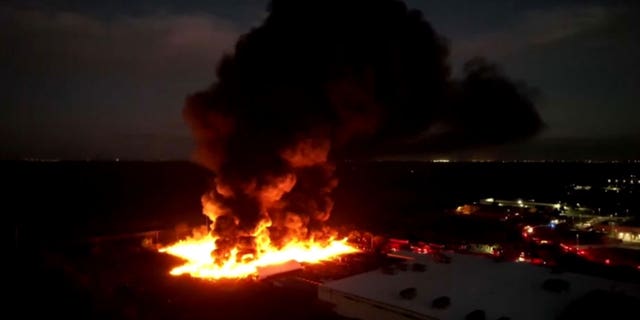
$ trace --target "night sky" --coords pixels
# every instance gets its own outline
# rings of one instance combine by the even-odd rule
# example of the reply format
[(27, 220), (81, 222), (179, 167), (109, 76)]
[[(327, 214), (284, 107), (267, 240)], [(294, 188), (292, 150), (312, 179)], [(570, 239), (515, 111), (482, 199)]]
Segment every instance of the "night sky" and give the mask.
[[(210, 85), (215, 77), (215, 67), (222, 53), (231, 51), (238, 36), (260, 23), (266, 15), (267, 1), (181, 1), (159, 0), (125, 1), (52, 1), (19, 0), (0, 2), (0, 58), (2, 65), (0, 72), (0, 144), (0, 158), (115, 159), (165, 160), (189, 158), (193, 145), (189, 130), (182, 117), (185, 96)], [(538, 107), (547, 127), (538, 137), (524, 143), (437, 156), (500, 159), (621, 159), (640, 158), (640, 41), (640, 30), (636, 21), (640, 18), (640, 2), (636, 1), (435, 1), (407, 1), (409, 7), (420, 9), (438, 32), (449, 40), (454, 74), (458, 73), (463, 62), (479, 54), (498, 63), (506, 74), (539, 89)], [(426, 156), (415, 154), (406, 158), (420, 159)]]

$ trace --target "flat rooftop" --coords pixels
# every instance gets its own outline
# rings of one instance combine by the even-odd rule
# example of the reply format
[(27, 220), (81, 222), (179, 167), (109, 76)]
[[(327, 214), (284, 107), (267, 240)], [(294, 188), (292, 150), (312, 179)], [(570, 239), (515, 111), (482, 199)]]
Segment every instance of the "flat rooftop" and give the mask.
[[(464, 319), (466, 315), (475, 310), (480, 309), (484, 311), (488, 319), (496, 319), (503, 316), (513, 319), (552, 319), (558, 316), (569, 303), (596, 289), (613, 290), (640, 298), (640, 285), (620, 282), (574, 273), (551, 273), (551, 269), (523, 263), (497, 262), (485, 257), (448, 253), (451, 263), (437, 263), (431, 255), (421, 255), (409, 253), (402, 253), (414, 260), (408, 261), (407, 271), (398, 270), (397, 274), (384, 274), (381, 269), (326, 283), (319, 287), (319, 298), (337, 305), (335, 311), (347, 317), (364, 318), (381, 318), (377, 316), (367, 316), (362, 306), (371, 305), (374, 309), (401, 314), (400, 318), (449, 319)], [(569, 282), (570, 287), (568, 291), (557, 293), (542, 289), (542, 284), (549, 278), (562, 279)], [(432, 309), (432, 300), (442, 296), (449, 296), (451, 303), (447, 309)], [(411, 300), (401, 298), (400, 291), (411, 287), (417, 288), (417, 295)], [(426, 264), (425, 272), (412, 271), (412, 263)], [(355, 307), (356, 300), (359, 306)]]

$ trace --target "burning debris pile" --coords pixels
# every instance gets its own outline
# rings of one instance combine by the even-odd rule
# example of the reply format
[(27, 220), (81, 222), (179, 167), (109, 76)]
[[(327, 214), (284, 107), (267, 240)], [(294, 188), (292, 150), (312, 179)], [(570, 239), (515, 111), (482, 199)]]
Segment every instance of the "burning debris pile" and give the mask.
[[(254, 274), (257, 266), (286, 262), (290, 260), (313, 262), (356, 251), (324, 226), (333, 208), (331, 193), (337, 185), (335, 160), (391, 153), (418, 152), (442, 148), (449, 145), (459, 147), (467, 141), (476, 144), (501, 142), (528, 136), (538, 131), (541, 122), (531, 102), (516, 85), (501, 75), (494, 66), (480, 60), (469, 63), (465, 68), (466, 78), (460, 81), (450, 79), (445, 42), (418, 11), (410, 10), (399, 0), (274, 0), (265, 23), (239, 38), (234, 53), (226, 56), (219, 63), (216, 82), (208, 89), (190, 96), (186, 101), (185, 116), (193, 131), (197, 143), (196, 160), (216, 173), (213, 189), (202, 197), (204, 213), (212, 222), (209, 232), (160, 250), (185, 258), (189, 262), (171, 272), (207, 278), (243, 277)], [(500, 130), (495, 126), (497, 113), (509, 117)]]

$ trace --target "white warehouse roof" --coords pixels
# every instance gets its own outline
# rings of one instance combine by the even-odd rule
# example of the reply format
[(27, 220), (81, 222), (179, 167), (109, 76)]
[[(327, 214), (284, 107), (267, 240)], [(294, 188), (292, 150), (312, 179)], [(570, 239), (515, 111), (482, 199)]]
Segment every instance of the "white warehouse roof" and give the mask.
[[(497, 262), (487, 258), (477, 256), (454, 254), (447, 254), (452, 258), (450, 263), (436, 263), (431, 255), (418, 255), (406, 253), (416, 260), (408, 262), (408, 269), (394, 274), (387, 274), (377, 270), (326, 283), (319, 287), (319, 299), (335, 304), (335, 311), (345, 316), (366, 319), (464, 319), (466, 315), (475, 310), (480, 309), (484, 311), (487, 319), (497, 319), (504, 316), (514, 320), (529, 319), (552, 319), (558, 316), (569, 303), (596, 289), (610, 290), (614, 289), (640, 298), (640, 285), (618, 282), (610, 280), (572, 273), (555, 274), (546, 268), (523, 263)], [(551, 292), (541, 289), (544, 281), (551, 278), (567, 280), (570, 286), (569, 290), (561, 293)], [(432, 300), (442, 296), (449, 296), (451, 303), (447, 309), (432, 309)], [(412, 299), (403, 299), (398, 292), (409, 287), (417, 288), (417, 295)], [(426, 272), (412, 271), (412, 263), (426, 264)]]

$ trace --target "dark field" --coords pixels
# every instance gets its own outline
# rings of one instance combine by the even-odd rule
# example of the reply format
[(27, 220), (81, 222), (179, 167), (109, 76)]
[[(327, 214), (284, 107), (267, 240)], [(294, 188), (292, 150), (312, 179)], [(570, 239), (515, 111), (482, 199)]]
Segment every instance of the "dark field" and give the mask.
[[(41, 239), (47, 243), (69, 238), (172, 228), (180, 223), (199, 224), (204, 222), (200, 207), (200, 196), (207, 190), (213, 174), (202, 168), (187, 162), (4, 162), (0, 164), (3, 186), (5, 215), (16, 229), (21, 242)], [(640, 175), (640, 165), (623, 163), (603, 164), (572, 163), (439, 163), (383, 162), (356, 163), (339, 163), (338, 170), (340, 183), (334, 197), (336, 202), (334, 213), (330, 221), (339, 225), (347, 224), (382, 232), (391, 224), (407, 216), (426, 218), (463, 203), (486, 197), (535, 199), (541, 201), (557, 201), (563, 198), (568, 183), (600, 183), (608, 178), (631, 174)]]
[(285, 283), (242, 281), (227, 281), (215, 283), (184, 277), (171, 277), (167, 273), (179, 260), (144, 249), (132, 242), (126, 243), (68, 247), (64, 249), (29, 252), (22, 252), (18, 255), (19, 269), (16, 273), (19, 277), (11, 297), (17, 299), (21, 306), (15, 306), (18, 318), (35, 318), (45, 314), (58, 318), (97, 319), (209, 319), (213, 318), (242, 319), (251, 319), (259, 317), (280, 318), (330, 319), (335, 317), (329, 307), (316, 300), (316, 286), (291, 278)]
[[(270, 281), (258, 283), (236, 282), (219, 284), (167, 276), (168, 270), (177, 263), (174, 259), (142, 248), (139, 238), (123, 241), (95, 241), (114, 235), (153, 230), (171, 230), (180, 224), (198, 225), (205, 221), (200, 212), (200, 195), (206, 191), (213, 175), (200, 167), (184, 162), (64, 162), (50, 163), (28, 162), (5, 162), (0, 164), (2, 169), (4, 215), (9, 221), (6, 235), (12, 240), (11, 299), (27, 304), (12, 304), (22, 319), (44, 313), (51, 316), (91, 318), (163, 319), (244, 318), (309, 318), (324, 319), (333, 317), (329, 308), (316, 300), (314, 285), (292, 280), (282, 286)], [(405, 235), (439, 225), (444, 211), (460, 204), (486, 197), (519, 198), (555, 201), (564, 196), (567, 184), (597, 182), (612, 177), (633, 174), (640, 176), (637, 164), (535, 163), (391, 163), (387, 162), (357, 163), (339, 163), (340, 184), (335, 195), (336, 205), (331, 223), (345, 229), (366, 229), (389, 235)], [(474, 229), (472, 224), (458, 224), (457, 229)]]

